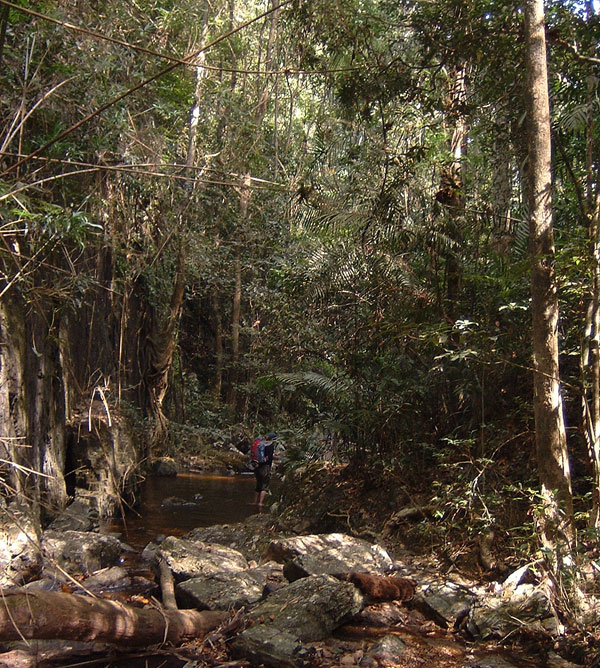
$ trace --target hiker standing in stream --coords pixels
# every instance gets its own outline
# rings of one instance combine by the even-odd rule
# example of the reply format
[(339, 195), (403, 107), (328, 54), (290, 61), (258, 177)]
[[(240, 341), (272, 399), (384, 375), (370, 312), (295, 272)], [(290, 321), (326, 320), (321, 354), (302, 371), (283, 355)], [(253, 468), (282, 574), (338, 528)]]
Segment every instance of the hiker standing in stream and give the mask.
[(275, 440), (278, 436), (274, 433), (270, 433), (265, 437), (259, 437), (255, 439), (251, 447), (251, 465), (256, 479), (255, 498), (255, 504), (262, 507), (269, 486), (275, 445)]

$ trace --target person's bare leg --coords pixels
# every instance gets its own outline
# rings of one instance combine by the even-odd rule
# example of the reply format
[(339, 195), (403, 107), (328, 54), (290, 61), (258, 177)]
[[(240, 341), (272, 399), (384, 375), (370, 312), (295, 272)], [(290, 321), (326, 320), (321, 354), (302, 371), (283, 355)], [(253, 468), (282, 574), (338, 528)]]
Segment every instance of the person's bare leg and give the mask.
[(258, 503), (259, 507), (263, 505), (264, 500), (266, 496), (266, 491), (262, 491), (258, 493)]

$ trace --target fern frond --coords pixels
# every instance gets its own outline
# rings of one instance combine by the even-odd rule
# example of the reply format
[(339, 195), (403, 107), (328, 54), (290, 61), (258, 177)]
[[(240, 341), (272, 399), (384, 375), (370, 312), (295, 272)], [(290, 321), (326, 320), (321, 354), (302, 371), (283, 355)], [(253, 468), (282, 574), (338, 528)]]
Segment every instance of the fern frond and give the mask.
[(349, 379), (339, 377), (331, 378), (322, 374), (312, 371), (305, 372), (277, 373), (272, 376), (277, 382), (288, 389), (303, 390), (311, 390), (321, 394), (333, 397), (346, 394), (349, 390), (351, 386)]

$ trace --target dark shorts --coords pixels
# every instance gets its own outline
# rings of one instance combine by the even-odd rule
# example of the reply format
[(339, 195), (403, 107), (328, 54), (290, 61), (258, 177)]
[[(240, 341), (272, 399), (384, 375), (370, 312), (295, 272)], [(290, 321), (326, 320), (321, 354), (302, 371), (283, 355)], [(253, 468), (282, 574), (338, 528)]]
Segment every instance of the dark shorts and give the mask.
[(256, 479), (256, 492), (266, 491), (269, 486), (271, 474), (271, 466), (268, 464), (260, 464), (254, 472)]

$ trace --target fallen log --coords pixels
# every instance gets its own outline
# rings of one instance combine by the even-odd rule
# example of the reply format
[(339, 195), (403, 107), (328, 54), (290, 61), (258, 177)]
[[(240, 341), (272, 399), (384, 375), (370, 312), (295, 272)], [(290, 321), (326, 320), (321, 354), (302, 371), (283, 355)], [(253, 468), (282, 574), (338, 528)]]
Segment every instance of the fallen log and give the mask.
[[(83, 660), (95, 656), (101, 656), (106, 659), (113, 656), (118, 656), (114, 645), (94, 643), (80, 643), (75, 641), (55, 640), (30, 640), (25, 643), (11, 643), (14, 649), (0, 654), (0, 668), (42, 668), (46, 666), (56, 666), (77, 665)], [(125, 656), (129, 655), (130, 650), (123, 650)]]
[(45, 592), (16, 590), (0, 591), (0, 641), (27, 639), (56, 639), (105, 642), (128, 646), (141, 646), (168, 642), (177, 644), (187, 639), (201, 637), (218, 626), (229, 615), (224, 611), (168, 610), (153, 608), (135, 608), (119, 602), (59, 592)]

